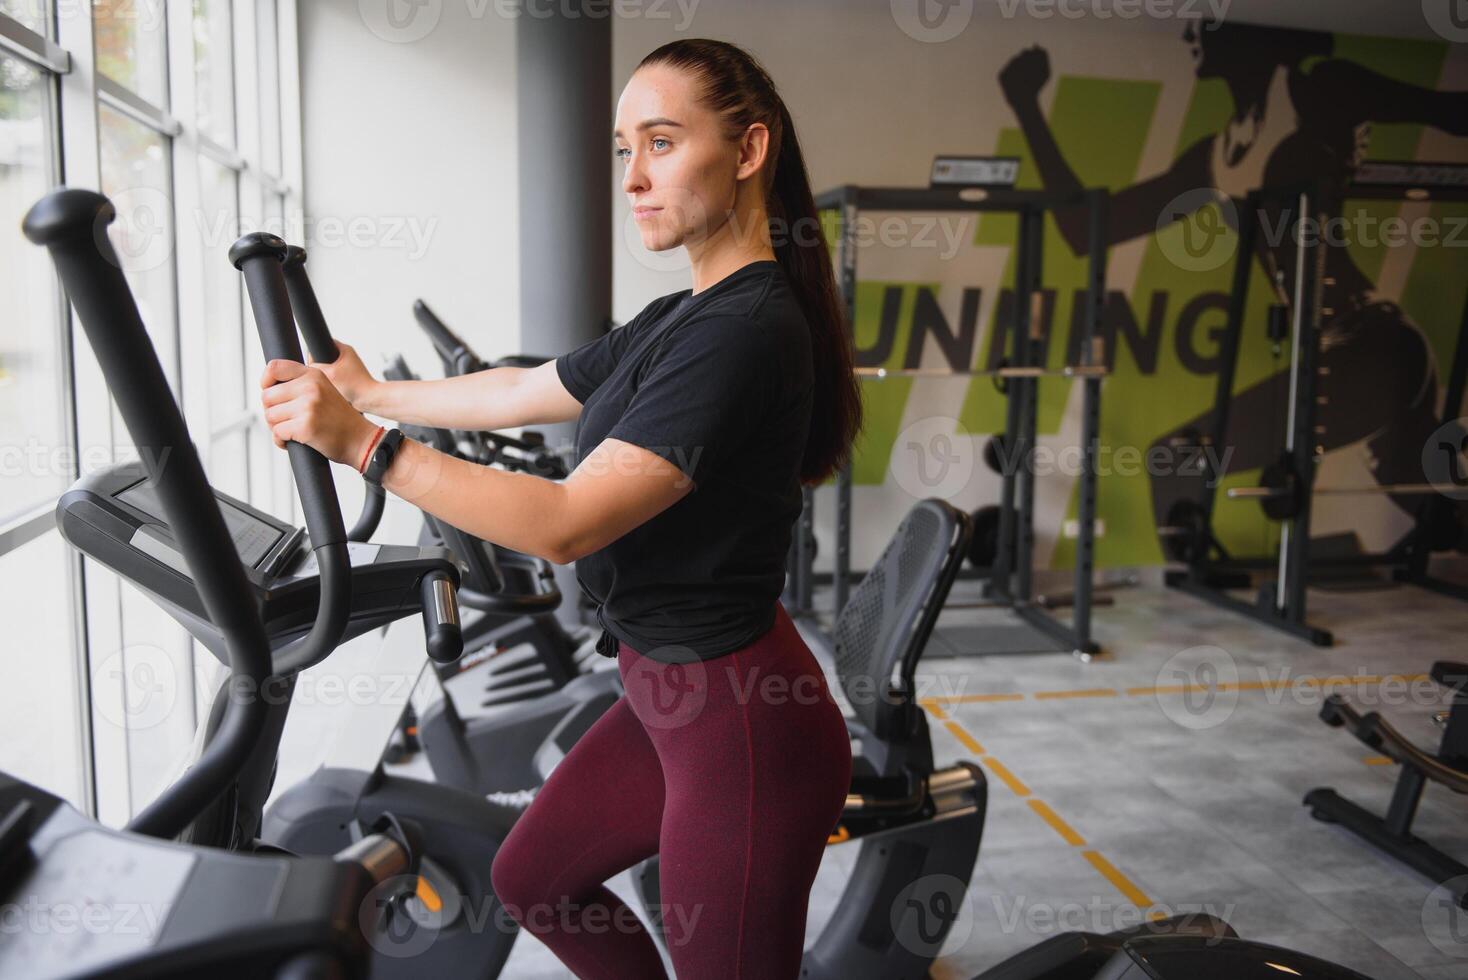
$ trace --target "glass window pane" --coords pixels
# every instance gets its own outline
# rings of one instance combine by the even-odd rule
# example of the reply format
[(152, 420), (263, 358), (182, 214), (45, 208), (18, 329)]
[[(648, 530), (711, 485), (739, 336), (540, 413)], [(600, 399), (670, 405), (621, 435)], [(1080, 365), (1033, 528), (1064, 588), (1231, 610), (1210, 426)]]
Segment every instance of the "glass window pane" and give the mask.
[(190, 753), (198, 719), (194, 697), (194, 671), (193, 643), (187, 632), (148, 595), (124, 579), (121, 595), (123, 645), (118, 650), (91, 650), (94, 674), (104, 671), (113, 673), (112, 683), (121, 682), (120, 704), (99, 703), (93, 717), (97, 739), (125, 739), (131, 814), (138, 813), (178, 776)]
[(64, 430), (60, 358), (61, 318), (51, 264), (44, 250), (31, 245), (16, 231), (26, 211), (51, 186), (53, 146), (50, 105), (52, 87), (47, 76), (14, 58), (0, 54), (0, 225), (8, 231), (0, 237), (0, 296), (4, 296), (5, 322), (0, 346), (0, 521), (55, 496), (65, 488), (71, 465), (64, 451), (68, 443)]
[(50, 36), (51, 14), (51, 4), (46, 0), (0, 0), (0, 13), (7, 13), (21, 23), (39, 34)]
[(101, 73), (128, 88), (155, 106), (167, 108), (166, 4), (152, 0), (92, 0), (97, 65)]
[(58, 533), (49, 532), (0, 558), (0, 621), (6, 624), (5, 684), (0, 684), (0, 768), (81, 806), (82, 764), (75, 655), (66, 546)]
[(199, 130), (224, 145), (234, 146), (235, 126), (231, 21), (231, 5), (229, 0), (193, 0), (193, 34), (195, 61), (197, 123)]
[(36, 33), (49, 36), (50, 4), (47, 0), (0, 0), (0, 12), (11, 16)]
[(249, 483), (247, 467), (247, 432), (241, 429), (232, 431), (211, 441), (208, 462), (208, 474), (211, 486), (242, 501), (249, 498)]
[(174, 231), (172, 217), (170, 167), (164, 136), (103, 105), (99, 110), (99, 126), (102, 190), (116, 205), (117, 216), (110, 227), (110, 235), (160, 359), (177, 395), (177, 361), (174, 323), (176, 307), (173, 260)]
[(241, 276), (228, 261), (228, 249), (235, 239), (239, 224), (236, 172), (202, 156), (198, 158), (200, 213), (193, 222), (185, 222), (184, 228), (199, 236), (199, 246), (203, 252), (204, 322), (193, 329), (202, 329), (207, 339), (208, 359), (209, 424), (211, 431), (235, 421), (246, 408), (244, 350), (241, 334)]
[(270, 174), (279, 176), (282, 170), (281, 141), (279, 66), (277, 45), (276, 8), (274, 0), (261, 0), (257, 9), (257, 61), (260, 83), (261, 158), (264, 169)]

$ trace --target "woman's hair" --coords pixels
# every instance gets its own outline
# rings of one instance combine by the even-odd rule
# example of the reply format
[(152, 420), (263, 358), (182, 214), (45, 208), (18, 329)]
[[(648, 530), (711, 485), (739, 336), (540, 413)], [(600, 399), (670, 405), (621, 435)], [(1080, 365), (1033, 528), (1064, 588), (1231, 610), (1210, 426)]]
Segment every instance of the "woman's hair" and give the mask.
[(814, 386), (811, 425), (800, 469), (801, 482), (814, 485), (823, 481), (849, 461), (852, 444), (862, 422), (861, 393), (854, 369), (852, 342), (836, 287), (830, 253), (811, 191), (806, 167), (789, 112), (767, 73), (751, 55), (733, 44), (707, 39), (685, 39), (669, 43), (648, 54), (637, 67), (664, 65), (686, 71), (701, 85), (700, 100), (721, 116), (730, 139), (738, 139), (751, 124), (764, 124), (770, 133), (768, 159), (775, 161), (761, 172), (775, 255), (798, 299), (811, 332)]

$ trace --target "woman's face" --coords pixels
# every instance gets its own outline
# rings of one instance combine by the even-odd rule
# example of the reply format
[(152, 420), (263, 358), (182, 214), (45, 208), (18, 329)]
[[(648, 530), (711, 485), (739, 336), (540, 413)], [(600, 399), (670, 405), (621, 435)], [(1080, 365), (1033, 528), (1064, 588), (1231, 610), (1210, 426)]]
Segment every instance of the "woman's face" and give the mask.
[(615, 154), (623, 165), (622, 186), (628, 198), (644, 246), (653, 252), (701, 242), (725, 224), (733, 207), (741, 169), (740, 144), (725, 137), (718, 117), (697, 100), (697, 85), (686, 72), (663, 65), (640, 68), (627, 83), (618, 102), (614, 130)]

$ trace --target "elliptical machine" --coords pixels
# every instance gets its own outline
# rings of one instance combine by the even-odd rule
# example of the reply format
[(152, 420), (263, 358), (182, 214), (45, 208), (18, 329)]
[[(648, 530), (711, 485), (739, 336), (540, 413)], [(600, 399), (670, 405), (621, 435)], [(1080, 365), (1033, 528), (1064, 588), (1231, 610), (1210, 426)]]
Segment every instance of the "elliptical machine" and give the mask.
[[(488, 977), (498, 973), (519, 931), (500, 911), (488, 880), (494, 853), (519, 812), (446, 786), (384, 775), (380, 770), (321, 770), (286, 794), (266, 814), (280, 741), (298, 674), (349, 640), (420, 613), (428, 656), (447, 662), (462, 652), (456, 595), (460, 572), (447, 549), (348, 542), (327, 461), (308, 446), (290, 442), (288, 449), (308, 528), (296, 528), (221, 492), (212, 494), (230, 529), (230, 544), (244, 566), (242, 590), (259, 624), (270, 664), (249, 703), (259, 703), (263, 733), (239, 772), (183, 831), (186, 840), (222, 848), (330, 854), (352, 843), (362, 827), (386, 823), (424, 842), (408, 887), (382, 897), (393, 911), (392, 928), (375, 937), (373, 977), (418, 976), (425, 972)], [(142, 463), (127, 463), (88, 475), (62, 497), (57, 522), (68, 542), (143, 589), (220, 659), (228, 657), (231, 625), (201, 602), (202, 589), (178, 554), (169, 509)], [(231, 261), (242, 271), (267, 358), (302, 360), (282, 271), (285, 243), (266, 234), (244, 236), (231, 250)], [(230, 729), (234, 698), (226, 686), (215, 698), (204, 732), (211, 744)], [(332, 823), (292, 825), (278, 815), (304, 796), (315, 802), (314, 815), (331, 814)]]
[[(401, 825), (363, 834), (332, 858), (241, 853), (174, 842), (206, 808), (241, 784), (271, 735), (271, 708), (260, 695), (275, 674), (269, 641), (243, 564), (228, 559), (242, 542), (240, 525), (230, 522), (212, 492), (105, 231), (116, 212), (100, 193), (62, 188), (50, 192), (32, 207), (22, 224), (27, 238), (48, 249), (131, 435), (144, 456), (134, 486), (144, 486), (165, 519), (166, 534), (151, 525), (145, 537), (161, 569), (197, 577), (191, 607), (220, 626), (217, 653), (230, 669), (222, 717), (195, 764), (120, 831), (98, 825), (52, 794), (0, 772), (0, 902), (12, 913), (31, 914), (33, 927), (0, 929), (0, 979), (33, 980), (54, 977), (135, 978), (364, 977), (370, 952), (363, 928), (376, 929), (377, 899), (388, 898), (391, 910), (402, 882), (416, 879), (416, 840)], [(70, 912), (85, 926), (69, 928), (51, 916)]]

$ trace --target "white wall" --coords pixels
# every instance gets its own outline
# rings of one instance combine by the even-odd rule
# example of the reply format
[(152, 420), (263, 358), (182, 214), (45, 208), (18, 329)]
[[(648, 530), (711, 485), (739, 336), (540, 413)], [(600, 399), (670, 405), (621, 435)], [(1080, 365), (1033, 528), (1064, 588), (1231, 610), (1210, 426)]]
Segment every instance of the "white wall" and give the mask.
[(417, 373), (438, 377), (441, 367), (411, 316), (411, 303), (421, 296), (480, 353), (490, 356), (518, 350), (518, 267), (516, 223), (514, 22), (494, 15), (494, 7), (455, 0), (422, 8), (436, 15), (430, 30), (394, 30), (370, 1), (310, 0), (300, 5), (304, 198), (310, 271), (333, 331), (360, 350), (371, 369), (380, 366), (379, 355), (403, 352)]

